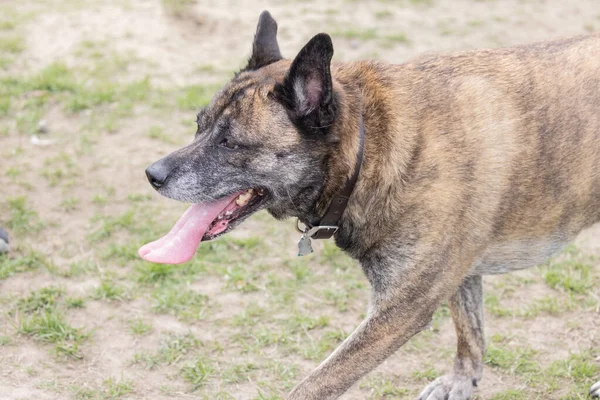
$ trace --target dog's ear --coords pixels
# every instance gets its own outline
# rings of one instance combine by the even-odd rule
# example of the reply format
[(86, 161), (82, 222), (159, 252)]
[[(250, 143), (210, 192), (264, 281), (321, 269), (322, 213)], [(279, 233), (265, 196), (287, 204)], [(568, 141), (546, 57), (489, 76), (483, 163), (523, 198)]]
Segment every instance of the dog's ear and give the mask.
[(333, 53), (333, 44), (329, 35), (321, 33), (312, 38), (302, 49), (294, 60), (283, 83), (276, 86), (275, 91), (276, 97), (288, 108), (292, 120), (305, 130), (314, 133), (326, 133), (328, 128), (333, 122), (336, 115), (336, 106), (333, 92), (330, 66)]
[(256, 31), (253, 43), (252, 54), (245, 69), (243, 70), (255, 70), (282, 59), (277, 40), (277, 24), (269, 12), (265, 10), (260, 14)]

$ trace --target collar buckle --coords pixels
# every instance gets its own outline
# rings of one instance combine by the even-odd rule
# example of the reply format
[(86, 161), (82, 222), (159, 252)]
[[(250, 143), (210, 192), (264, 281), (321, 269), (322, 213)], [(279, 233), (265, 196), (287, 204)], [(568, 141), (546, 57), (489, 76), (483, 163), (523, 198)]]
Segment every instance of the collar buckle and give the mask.
[(330, 238), (338, 231), (339, 227), (337, 226), (332, 226), (325, 225), (321, 226), (315, 226), (309, 229), (304, 234), (312, 239), (326, 239)]
[(334, 225), (323, 225), (315, 226), (305, 225), (304, 229), (300, 228), (301, 221), (298, 218), (296, 221), (296, 230), (304, 236), (313, 239), (327, 239), (333, 236), (339, 229), (339, 227)]

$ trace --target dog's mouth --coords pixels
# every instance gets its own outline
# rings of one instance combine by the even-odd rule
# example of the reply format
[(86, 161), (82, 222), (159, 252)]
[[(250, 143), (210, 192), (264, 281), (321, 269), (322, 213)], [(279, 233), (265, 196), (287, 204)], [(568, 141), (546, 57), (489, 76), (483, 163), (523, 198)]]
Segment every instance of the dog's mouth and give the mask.
[(263, 189), (247, 189), (208, 203), (198, 203), (193, 205), (186, 211), (167, 235), (142, 247), (138, 252), (143, 259), (151, 262), (169, 264), (179, 264), (189, 261), (194, 255), (201, 242), (211, 240), (231, 230), (247, 217), (260, 209), (267, 197)]

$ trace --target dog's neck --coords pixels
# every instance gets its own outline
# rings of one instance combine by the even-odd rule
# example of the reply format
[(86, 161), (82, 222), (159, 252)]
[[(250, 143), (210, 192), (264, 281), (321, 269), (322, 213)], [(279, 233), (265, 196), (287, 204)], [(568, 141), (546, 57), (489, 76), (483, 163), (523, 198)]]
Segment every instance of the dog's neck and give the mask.
[[(354, 171), (360, 144), (360, 120), (363, 119), (365, 127), (364, 158), (358, 180), (339, 225), (339, 230), (335, 235), (336, 242), (342, 249), (357, 248), (356, 241), (366, 245), (376, 240), (369, 226), (385, 226), (388, 215), (389, 202), (387, 196), (399, 197), (413, 153), (416, 146), (416, 129), (406, 125), (406, 131), (398, 132), (398, 127), (402, 125), (402, 116), (398, 116), (398, 108), (386, 109), (386, 99), (378, 99), (376, 86), (384, 84), (380, 79), (385, 78), (380, 69), (395, 68), (390, 65), (361, 62), (348, 64), (339, 64), (333, 71), (335, 96), (338, 103), (338, 117), (330, 134), (338, 140), (327, 160), (326, 174), (321, 194), (310, 217), (318, 219), (326, 212), (334, 195), (342, 189)], [(382, 166), (389, 163), (396, 165), (395, 174), (382, 176)], [(391, 140), (392, 135), (402, 135), (402, 140)], [(376, 192), (388, 194), (383, 197), (372, 195)], [(363, 215), (371, 215), (370, 219), (366, 220)], [(394, 143), (401, 143), (402, 147), (394, 146)], [(367, 211), (377, 209), (376, 213)]]

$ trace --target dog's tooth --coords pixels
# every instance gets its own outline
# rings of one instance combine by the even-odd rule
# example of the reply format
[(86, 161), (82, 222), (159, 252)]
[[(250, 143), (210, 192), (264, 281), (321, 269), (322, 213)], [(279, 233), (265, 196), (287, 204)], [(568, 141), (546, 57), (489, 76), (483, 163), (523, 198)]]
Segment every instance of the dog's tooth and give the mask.
[(239, 206), (241, 206), (245, 205), (250, 198), (251, 198), (252, 194), (248, 193), (249, 192), (245, 192), (239, 196), (236, 200), (236, 204)]
[(233, 214), (233, 211), (227, 211), (225, 214), (225, 216), (229, 216)]

